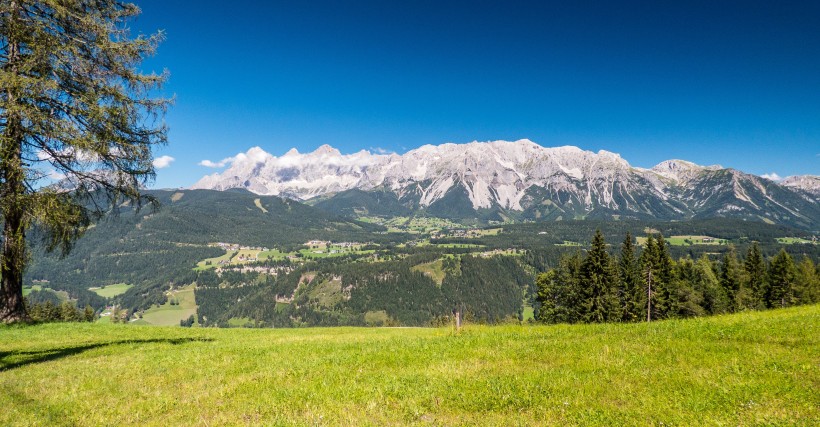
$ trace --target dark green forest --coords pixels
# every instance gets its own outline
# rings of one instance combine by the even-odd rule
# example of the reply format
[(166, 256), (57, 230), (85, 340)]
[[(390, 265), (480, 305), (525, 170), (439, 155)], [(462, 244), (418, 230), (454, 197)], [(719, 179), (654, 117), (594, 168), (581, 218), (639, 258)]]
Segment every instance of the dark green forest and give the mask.
[[(812, 238), (812, 233), (783, 226), (733, 219), (711, 219), (675, 222), (595, 220), (464, 226), (475, 231), (471, 236), (447, 228), (434, 235), (390, 231), (382, 226), (341, 217), (301, 203), (239, 191), (178, 190), (150, 192), (160, 201), (160, 208), (136, 210), (126, 204), (93, 225), (65, 259), (33, 247), (33, 261), (26, 275), (26, 285), (37, 284), (54, 291), (64, 291), (76, 307), (90, 306), (95, 312), (113, 304), (132, 317), (169, 301), (168, 291), (194, 284), (197, 309), (196, 324), (207, 326), (294, 327), (320, 325), (431, 325), (448, 321), (456, 309), (470, 321), (490, 323), (521, 320), (526, 307), (533, 307), (540, 320), (564, 322), (641, 320), (646, 316), (643, 272), (651, 259), (655, 283), (653, 318), (682, 317), (775, 307), (771, 270), (791, 260), (797, 278), (781, 305), (799, 304), (812, 300), (806, 286), (808, 273), (820, 258), (820, 244), (779, 244), (778, 237)], [(359, 242), (363, 251), (330, 258), (269, 259), (245, 264), (253, 272), (234, 267), (195, 271), (197, 262), (226, 254), (224, 249), (212, 246), (217, 242), (276, 249), (282, 252), (297, 251), (311, 240)], [(621, 258), (620, 245), (626, 233), (643, 238), (655, 235), (642, 246), (633, 241), (633, 271), (623, 278), (615, 267)], [(721, 279), (723, 263), (743, 265), (751, 250), (764, 263), (762, 279), (750, 279), (743, 267)], [(714, 237), (714, 244), (658, 244), (659, 236), (702, 235)], [(121, 283), (133, 285), (123, 294), (106, 299), (87, 289)], [(28, 297), (31, 304), (62, 304), (54, 292), (33, 290)], [(592, 253), (601, 258), (596, 270), (583, 263)], [(602, 244), (587, 243), (598, 229)], [(702, 277), (717, 277), (720, 288)], [(372, 200), (374, 211), (382, 200)], [(363, 197), (352, 191), (350, 198)]]
[(696, 259), (687, 257), (674, 260), (662, 235), (649, 236), (644, 247), (639, 250), (631, 234), (627, 234), (617, 254), (611, 254), (601, 232), (596, 232), (588, 250), (584, 255), (580, 251), (560, 257), (558, 266), (537, 276), (536, 319), (549, 323), (586, 323), (646, 321), (673, 318), (681, 318), (785, 307), (820, 302), (820, 271), (811, 258), (804, 255), (797, 261), (783, 249), (768, 259), (764, 258), (758, 243), (752, 243), (744, 255), (740, 256), (732, 245), (715, 261), (705, 254)]

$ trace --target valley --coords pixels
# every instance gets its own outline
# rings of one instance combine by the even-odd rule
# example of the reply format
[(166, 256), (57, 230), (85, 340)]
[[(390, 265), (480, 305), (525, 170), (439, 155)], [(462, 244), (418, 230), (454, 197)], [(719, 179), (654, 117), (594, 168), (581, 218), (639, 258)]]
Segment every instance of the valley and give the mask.
[(79, 308), (89, 304), (100, 313), (119, 307), (133, 324), (178, 325), (194, 314), (194, 324), (205, 326), (251, 326), (388, 325), (423, 326), (446, 322), (455, 306), (469, 311), (472, 321), (494, 323), (531, 319), (537, 310), (535, 276), (557, 266), (562, 256), (585, 251), (594, 232), (600, 229), (614, 254), (626, 231), (632, 233), (640, 249), (649, 235), (664, 234), (673, 259), (697, 259), (705, 254), (717, 264), (730, 249), (744, 255), (752, 243), (758, 244), (766, 257), (772, 257), (782, 248), (799, 258), (820, 259), (820, 246), (815, 243), (812, 232), (780, 225), (726, 218), (683, 221), (596, 220), (510, 223), (460, 221), (417, 214), (406, 216), (338, 216), (299, 202), (242, 191), (176, 190), (151, 192), (162, 203), (160, 210), (135, 212), (127, 207), (117, 218), (105, 218), (87, 232), (70, 255), (63, 259), (38, 251), (26, 277), (27, 294), (33, 303), (74, 301)]

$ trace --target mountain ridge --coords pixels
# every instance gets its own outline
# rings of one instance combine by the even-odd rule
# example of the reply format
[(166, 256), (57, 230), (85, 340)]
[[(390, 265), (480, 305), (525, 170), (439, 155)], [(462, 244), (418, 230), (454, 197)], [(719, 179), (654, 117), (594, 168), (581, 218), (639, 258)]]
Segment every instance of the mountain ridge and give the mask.
[(464, 144), (425, 145), (404, 154), (374, 154), (365, 150), (345, 155), (327, 144), (310, 153), (301, 154), (294, 148), (278, 158), (256, 146), (237, 156), (225, 171), (202, 177), (192, 188), (222, 190), (241, 187), (258, 194), (280, 196), (303, 201), (319, 197), (329, 198), (352, 189), (392, 193), (408, 209), (438, 211), (443, 200), (450, 204), (441, 216), (456, 218), (475, 217), (500, 220), (511, 219), (537, 220), (592, 217), (678, 219), (718, 216), (742, 217), (790, 224), (813, 229), (820, 229), (820, 210), (817, 206), (820, 195), (820, 179), (811, 175), (788, 178), (782, 184), (761, 177), (718, 165), (704, 166), (680, 159), (667, 160), (649, 169), (633, 167), (617, 153), (601, 150), (596, 153), (572, 146), (544, 147), (526, 139), (515, 141), (472, 142)]

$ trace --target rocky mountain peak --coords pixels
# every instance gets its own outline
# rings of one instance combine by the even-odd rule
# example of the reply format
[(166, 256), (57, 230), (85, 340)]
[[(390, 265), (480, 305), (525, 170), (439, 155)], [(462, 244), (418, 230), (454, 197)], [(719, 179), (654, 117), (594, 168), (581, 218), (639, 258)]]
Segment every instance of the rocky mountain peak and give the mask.
[(425, 145), (403, 154), (374, 154), (365, 150), (346, 155), (326, 143), (307, 155), (292, 149), (278, 158), (256, 146), (236, 156), (224, 172), (203, 177), (193, 188), (217, 189), (242, 188), (264, 195), (277, 195), (300, 200), (322, 196), (327, 197), (350, 189), (389, 191), (411, 209), (435, 209), (442, 204), (466, 212), (498, 209), (536, 219), (551, 216), (557, 218), (586, 216), (598, 211), (643, 218), (684, 218), (709, 209), (710, 215), (737, 215), (758, 219), (765, 217), (801, 218), (804, 223), (820, 223), (817, 199), (820, 189), (819, 177), (795, 177), (775, 185), (776, 192), (756, 176), (716, 165), (704, 166), (678, 159), (664, 161), (650, 169), (633, 168), (618, 154), (602, 150), (596, 153), (571, 146), (543, 147), (527, 139), (513, 141), (472, 142), (464, 144)]

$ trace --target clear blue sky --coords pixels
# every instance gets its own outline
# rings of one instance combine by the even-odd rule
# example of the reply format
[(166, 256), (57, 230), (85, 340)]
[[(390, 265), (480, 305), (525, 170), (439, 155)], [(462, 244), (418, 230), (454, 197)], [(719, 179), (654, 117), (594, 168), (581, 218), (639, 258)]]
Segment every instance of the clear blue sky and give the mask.
[(155, 187), (187, 186), (213, 170), (196, 164), (204, 159), (216, 161), (257, 145), (277, 156), (294, 147), (305, 153), (327, 142), (347, 154), (362, 149), (382, 149), (401, 153), (424, 144), (528, 138), (544, 146), (575, 145), (585, 149), (618, 152), (634, 166), (649, 167), (665, 159), (680, 158), (703, 164), (719, 164), (758, 174), (820, 174), (820, 2), (816, 1), (540, 1), (277, 1), (135, 0), (144, 12), (131, 26), (136, 31), (166, 30), (167, 36), (157, 55), (143, 63), (144, 70), (170, 70), (171, 76), (164, 92), (177, 98), (168, 116), (170, 143), (155, 154), (175, 157), (170, 167), (159, 170)]

